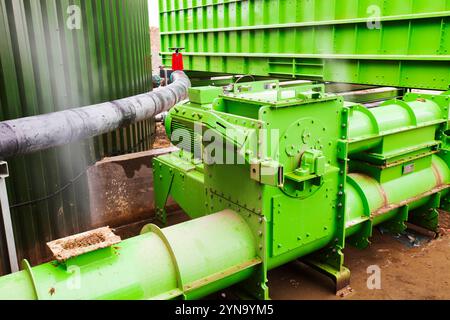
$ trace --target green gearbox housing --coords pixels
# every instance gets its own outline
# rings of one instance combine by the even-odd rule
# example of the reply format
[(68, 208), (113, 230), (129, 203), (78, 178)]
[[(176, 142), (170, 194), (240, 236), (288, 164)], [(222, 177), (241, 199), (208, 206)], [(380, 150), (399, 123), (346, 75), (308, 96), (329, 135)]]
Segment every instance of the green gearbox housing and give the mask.
[(343, 248), (347, 242), (361, 248), (368, 247), (374, 226), (382, 224), (394, 232), (404, 232), (407, 221), (433, 231), (438, 229), (439, 209), (449, 210), (450, 163), (448, 129), (450, 97), (448, 93), (433, 95), (408, 93), (402, 100), (387, 101), (378, 107), (369, 109), (357, 104), (344, 102), (342, 97), (325, 93), (323, 85), (304, 85), (282, 88), (276, 80), (236, 84), (232, 92), (213, 87), (191, 88), (190, 101), (174, 106), (166, 120), (166, 130), (179, 151), (155, 159), (153, 164), (155, 197), (159, 220), (166, 222), (166, 205), (169, 198), (174, 199), (193, 220), (164, 229), (151, 224), (145, 227), (140, 236), (124, 241), (117, 245), (92, 252), (60, 262), (54, 262), (32, 268), (24, 261), (24, 271), (0, 278), (0, 299), (196, 299), (233, 285), (246, 297), (268, 300), (267, 271), (280, 265), (299, 259), (334, 279), (338, 291), (348, 287), (351, 272), (344, 266)]

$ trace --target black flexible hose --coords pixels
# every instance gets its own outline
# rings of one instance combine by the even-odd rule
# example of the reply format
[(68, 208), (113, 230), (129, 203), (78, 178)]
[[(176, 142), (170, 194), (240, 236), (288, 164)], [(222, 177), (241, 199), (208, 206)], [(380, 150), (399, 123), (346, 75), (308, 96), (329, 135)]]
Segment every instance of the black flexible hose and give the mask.
[(184, 72), (177, 71), (172, 74), (173, 83), (168, 86), (143, 94), (109, 102), (47, 114), (0, 122), (0, 159), (5, 159), (13, 156), (31, 153), (67, 144), (108, 133), (137, 122), (149, 119), (170, 109), (179, 102), (186, 99), (191, 82)]

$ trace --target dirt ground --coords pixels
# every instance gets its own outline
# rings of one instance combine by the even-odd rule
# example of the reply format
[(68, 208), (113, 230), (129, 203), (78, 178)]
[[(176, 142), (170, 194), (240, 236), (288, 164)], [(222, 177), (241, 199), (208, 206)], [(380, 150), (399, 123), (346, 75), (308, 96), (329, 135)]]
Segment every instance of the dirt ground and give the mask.
[[(450, 233), (419, 247), (410, 248), (391, 235), (383, 235), (376, 230), (370, 248), (362, 251), (349, 246), (345, 251), (346, 260), (345, 265), (352, 271), (351, 286), (354, 292), (343, 299), (366, 300), (421, 300), (450, 299)], [(332, 281), (299, 262), (295, 262), (279, 268), (270, 272), (269, 277), (270, 297), (275, 300), (299, 300), (320, 299), (332, 300), (341, 299), (334, 294)], [(368, 290), (367, 285), (368, 276), (367, 267), (377, 265), (381, 270), (381, 290)]]

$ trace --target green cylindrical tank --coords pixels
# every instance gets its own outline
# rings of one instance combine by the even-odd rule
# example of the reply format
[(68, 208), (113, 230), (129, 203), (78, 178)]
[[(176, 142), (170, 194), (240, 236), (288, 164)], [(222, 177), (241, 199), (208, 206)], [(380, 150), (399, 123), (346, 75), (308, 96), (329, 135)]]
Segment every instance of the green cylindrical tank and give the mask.
[[(147, 0), (73, 0), (0, 0), (0, 121), (41, 114), (112, 100), (151, 91), (151, 62)], [(146, 121), (95, 139), (24, 157), (8, 159), (11, 175), (8, 181), (9, 193), (19, 258), (28, 258), (34, 264), (46, 259), (48, 254), (45, 245), (47, 241), (90, 229), (88, 191), (86, 177), (86, 168), (102, 157), (150, 149), (154, 132), (154, 121)], [(7, 257), (0, 259), (0, 274), (8, 271)], [(0, 230), (0, 248), (3, 240)]]

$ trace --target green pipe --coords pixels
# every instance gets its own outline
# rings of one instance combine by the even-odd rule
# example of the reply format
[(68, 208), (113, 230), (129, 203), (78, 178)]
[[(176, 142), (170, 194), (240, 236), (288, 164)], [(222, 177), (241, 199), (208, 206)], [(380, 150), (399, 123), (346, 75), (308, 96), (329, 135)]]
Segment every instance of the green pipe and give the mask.
[(12, 299), (33, 300), (126, 299), (172, 299), (184, 297), (196, 299), (230, 286), (247, 278), (254, 272), (254, 267), (261, 262), (257, 257), (253, 234), (245, 221), (237, 214), (229, 209), (222, 212), (161, 230), (154, 226), (147, 228), (152, 231), (122, 242), (118, 246), (89, 253), (61, 264), (54, 262), (45, 264), (0, 278), (0, 300)]
[(391, 180), (385, 183), (380, 183), (374, 179), (364, 174), (350, 174), (348, 178), (346, 220), (349, 227), (346, 232), (347, 236), (353, 235), (360, 230), (361, 224), (355, 223), (369, 213), (373, 213), (392, 206), (392, 210), (388, 210), (383, 214), (374, 215), (373, 224), (376, 226), (391, 219), (398, 211), (395, 205), (411, 199), (411, 203), (408, 203), (410, 210), (414, 210), (426, 204), (431, 196), (426, 193), (449, 184), (450, 182), (450, 171), (448, 166), (443, 159), (437, 156), (432, 156), (432, 166), (409, 175), (405, 175), (397, 179)]

